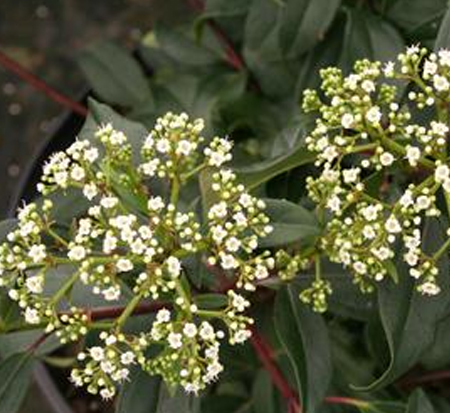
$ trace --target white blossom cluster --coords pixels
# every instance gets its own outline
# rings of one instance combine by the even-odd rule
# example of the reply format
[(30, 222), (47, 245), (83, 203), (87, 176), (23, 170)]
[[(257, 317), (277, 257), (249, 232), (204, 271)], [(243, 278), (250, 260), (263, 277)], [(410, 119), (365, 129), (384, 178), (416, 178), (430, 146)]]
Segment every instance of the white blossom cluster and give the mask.
[[(264, 202), (248, 194), (232, 172), (223, 165), (231, 159), (232, 144), (227, 139), (215, 138), (201, 150), (203, 122), (200, 118), (191, 122), (186, 114), (176, 115), (169, 113), (157, 121), (155, 128), (143, 140), (138, 167), (131, 162), (140, 154), (133, 154), (126, 135), (109, 124), (100, 127), (92, 140), (78, 140), (65, 151), (54, 154), (44, 168), (42, 180), (38, 187), (45, 200), (41, 206), (32, 202), (19, 210), (17, 227), (8, 235), (7, 242), (0, 246), (0, 282), (22, 309), (25, 322), (59, 336), (62, 342), (74, 341), (94, 328), (102, 330), (99, 344), (80, 353), (78, 358), (83, 367), (74, 369), (71, 378), (76, 385), (85, 385), (90, 392), (109, 398), (116, 394), (116, 386), (128, 378), (131, 364), (136, 364), (153, 374), (161, 374), (168, 383), (182, 386), (188, 391), (197, 392), (216, 379), (223, 367), (219, 360), (219, 344), (226, 336), (231, 344), (241, 344), (249, 338), (252, 319), (243, 314), (250, 303), (233, 289), (228, 291), (228, 304), (214, 311), (200, 308), (195, 304), (191, 291), (187, 261), (197, 259), (215, 274), (220, 271), (238, 287), (252, 292), (255, 282), (268, 277), (275, 263), (268, 252), (257, 252), (258, 239), (271, 231), (268, 218), (264, 213)], [(218, 200), (207, 212), (203, 223), (195, 211), (187, 211), (180, 199), (184, 184), (205, 168), (212, 174), (211, 191)], [(91, 319), (89, 309), (77, 308), (71, 300), (71, 292), (77, 283), (83, 284), (107, 302), (126, 304), (121, 315), (101, 326)], [(89, 203), (86, 212), (68, 224), (55, 222), (53, 203), (47, 198), (51, 193), (75, 190)], [(150, 328), (139, 335), (125, 334), (122, 328), (139, 303), (156, 299), (169, 303), (170, 309), (160, 310)], [(48, 284), (48, 272), (63, 265), (67, 273), (56, 287)], [(153, 179), (159, 179), (165, 190), (157, 194), (151, 193)]]
[[(372, 291), (375, 283), (395, 274), (395, 261), (401, 259), (407, 264), (410, 276), (417, 280), (417, 288), (422, 294), (435, 295), (441, 290), (438, 284), (438, 262), (447, 251), (450, 242), (446, 241), (438, 250), (431, 253), (423, 249), (423, 233), (425, 222), (442, 214), (450, 216), (450, 175), (448, 151), (448, 108), (450, 100), (450, 51), (444, 49), (434, 54), (414, 45), (398, 56), (398, 61), (385, 64), (363, 60), (356, 63), (353, 72), (346, 76), (336, 67), (321, 70), (323, 99), (316, 91), (307, 90), (304, 95), (303, 110), (317, 113), (315, 127), (306, 140), (307, 148), (317, 155), (315, 163), (321, 175), (307, 179), (309, 195), (326, 214), (327, 224), (321, 243), (322, 251), (333, 261), (342, 264), (352, 271), (355, 281), (363, 291)], [(401, 173), (407, 177), (406, 182), (400, 182), (401, 194), (390, 192), (388, 178)], [(425, 117), (416, 123), (412, 114), (429, 107), (433, 108), (435, 115), (432, 119)], [(445, 209), (439, 209), (436, 202), (440, 190), (447, 203)], [(374, 189), (373, 182), (377, 179), (387, 182)], [(401, 103), (403, 90), (407, 90), (405, 103)], [(395, 85), (408, 84), (408, 89)]]

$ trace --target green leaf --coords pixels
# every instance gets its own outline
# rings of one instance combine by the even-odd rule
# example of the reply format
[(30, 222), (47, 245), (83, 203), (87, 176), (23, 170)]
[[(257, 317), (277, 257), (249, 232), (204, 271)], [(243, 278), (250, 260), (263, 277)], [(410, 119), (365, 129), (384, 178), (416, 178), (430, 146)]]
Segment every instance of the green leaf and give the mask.
[(448, 7), (446, 11), (438, 32), (437, 37), (435, 41), (434, 47), (434, 51), (437, 51), (442, 48), (450, 48), (450, 7)]
[[(416, 291), (415, 281), (409, 276), (405, 263), (397, 263), (399, 280), (397, 284), (389, 280), (378, 285), (378, 302), (379, 314), (389, 351), (389, 362), (383, 374), (374, 382), (368, 386), (356, 388), (365, 391), (378, 389), (390, 383), (403, 374), (418, 362), (428, 349), (434, 340), (439, 321), (447, 315), (450, 299), (450, 285), (438, 277), (442, 291), (434, 297), (424, 296)], [(441, 224), (436, 220), (428, 219), (424, 228), (423, 243), (424, 252), (435, 251), (446, 238), (445, 231), (445, 225)], [(440, 276), (445, 279), (445, 275), (448, 274), (448, 260), (440, 260)], [(381, 343), (377, 342), (373, 344), (375, 348), (379, 348)]]
[(92, 86), (96, 94), (108, 103), (123, 106), (134, 106), (152, 98), (148, 82), (141, 68), (138, 64), (129, 54), (129, 53), (114, 43), (108, 42), (100, 42), (82, 51), (78, 57), (78, 63)]
[(158, 403), (161, 381), (160, 377), (151, 376), (146, 372), (140, 369), (136, 369), (132, 374), (131, 379), (124, 384), (119, 394), (117, 402), (116, 413), (150, 413), (155, 412)]
[(314, 214), (302, 206), (295, 204), (286, 200), (276, 199), (264, 199), (267, 206), (265, 212), (270, 219), (270, 224), (274, 228), (270, 234), (259, 241), (260, 246), (265, 247), (271, 247), (284, 245), (313, 237), (319, 235), (320, 231), (319, 225)]
[(406, 413), (436, 413), (431, 403), (428, 399), (424, 392), (420, 388), (411, 395), (408, 401), (408, 405)]
[[(43, 336), (44, 332), (43, 330), (30, 330), (28, 331), (21, 331), (10, 333), (0, 335), (0, 356), (3, 358), (7, 358), (14, 354), (24, 352), (34, 343)], [(59, 340), (55, 335), (46, 338), (44, 342), (39, 346), (35, 352), (35, 355), (41, 356), (49, 353), (62, 346)]]
[(204, 309), (213, 309), (222, 308), (227, 305), (228, 301), (227, 296), (223, 294), (208, 293), (206, 294), (199, 294), (194, 297), (194, 301), (199, 308)]
[(309, 308), (301, 303), (298, 296), (298, 290), (291, 284), (283, 288), (277, 294), (275, 305), (275, 324), (278, 336), (287, 354), (295, 377), (296, 387), (300, 397), (300, 401), (305, 413), (314, 413), (320, 405), (328, 389), (332, 373), (328, 335), (325, 323), (321, 316), (312, 312)]
[(404, 42), (401, 36), (395, 27), (388, 22), (373, 14), (362, 10), (352, 9), (346, 11), (347, 19), (344, 36), (344, 41), (340, 61), (340, 66), (345, 70), (350, 70), (357, 59), (367, 58), (377, 60), (386, 61), (394, 59), (404, 48)]
[(310, 152), (303, 146), (298, 146), (291, 152), (282, 156), (256, 163), (244, 168), (235, 168), (239, 181), (245, 185), (248, 190), (252, 190), (276, 176), (297, 167), (314, 162), (316, 156)]
[(30, 353), (19, 353), (11, 356), (0, 363), (0, 413), (14, 413), (18, 411), (28, 390), (31, 378), (33, 363), (34, 361)]
[(276, 413), (275, 396), (274, 388), (269, 375), (267, 371), (260, 369), (256, 375), (252, 390), (253, 410), (256, 413)]
[(301, 54), (309, 50), (324, 38), (326, 32), (333, 20), (336, 14), (341, 2), (340, 0), (288, 0), (283, 7), (283, 13), (282, 22), (280, 30), (280, 43), (286, 55), (293, 56)]
[(222, 58), (218, 53), (205, 47), (199, 43), (188, 37), (186, 33), (183, 33), (178, 30), (172, 29), (163, 25), (156, 25), (154, 32), (158, 46), (171, 58), (175, 61), (185, 65), (199, 66), (201, 67), (216, 64), (221, 62)]
[(157, 409), (155, 413), (198, 413), (198, 405), (201, 401), (193, 396), (189, 395), (180, 389), (172, 396), (166, 386), (162, 386), (160, 391)]
[(389, 1), (385, 2), (386, 6), (386, 17), (400, 27), (410, 33), (427, 24), (428, 23), (433, 22), (444, 14), (447, 6), (448, 0), (435, 0), (431, 1), (425, 0), (397, 0), (395, 1)]

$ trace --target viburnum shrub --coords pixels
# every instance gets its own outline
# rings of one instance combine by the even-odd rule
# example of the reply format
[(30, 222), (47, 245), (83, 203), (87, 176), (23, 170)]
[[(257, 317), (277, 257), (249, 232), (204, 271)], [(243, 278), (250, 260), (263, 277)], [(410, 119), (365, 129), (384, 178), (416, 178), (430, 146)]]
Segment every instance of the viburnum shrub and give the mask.
[[(25, 190), (15, 218), (0, 222), (0, 413), (17, 413), (34, 376), (55, 412), (71, 410), (125, 413), (447, 413), (450, 408), (446, 379), (450, 376), (448, 342), (450, 335), (450, 142), (450, 11), (446, 0), (341, 0), (197, 0), (187, 2), (202, 15), (191, 30), (157, 23), (139, 43), (133, 55), (105, 41), (82, 51), (77, 58), (97, 100), (88, 99), (88, 108), (63, 96), (62, 101), (85, 119), (83, 127), (67, 137), (63, 151), (53, 153), (44, 165), (35, 191)], [(59, 380), (58, 390), (49, 378)]]

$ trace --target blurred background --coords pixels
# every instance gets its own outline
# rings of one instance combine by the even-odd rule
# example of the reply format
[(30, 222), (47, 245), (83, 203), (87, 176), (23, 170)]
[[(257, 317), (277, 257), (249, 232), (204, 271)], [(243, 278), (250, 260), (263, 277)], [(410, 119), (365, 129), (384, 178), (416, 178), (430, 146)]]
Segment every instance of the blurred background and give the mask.
[[(76, 61), (77, 53), (96, 41), (114, 39), (131, 50), (137, 42), (151, 27), (156, 20), (175, 24), (190, 14), (184, 1), (176, 0), (109, 0), (105, 1), (79, 0), (2, 0), (0, 4), (0, 51), (15, 60), (28, 70), (62, 93), (76, 100), (81, 99), (87, 91), (87, 83)], [(6, 216), (13, 192), (23, 176), (29, 161), (48, 137), (58, 130), (68, 113), (65, 109), (0, 65), (0, 183), (2, 190), (0, 201), (0, 213), (2, 218)]]

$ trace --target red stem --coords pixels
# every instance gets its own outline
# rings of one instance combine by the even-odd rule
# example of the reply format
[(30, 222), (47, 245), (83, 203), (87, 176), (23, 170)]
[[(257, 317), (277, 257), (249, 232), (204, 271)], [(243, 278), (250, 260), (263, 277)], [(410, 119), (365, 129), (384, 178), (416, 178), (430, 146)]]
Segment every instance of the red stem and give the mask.
[[(95, 309), (86, 309), (85, 311), (89, 316), (90, 320), (94, 321), (97, 320), (101, 320), (115, 318), (121, 315), (125, 308), (124, 306), (114, 306), (110, 307), (107, 307)], [(132, 315), (140, 315), (155, 312), (165, 307), (170, 307), (170, 303), (158, 302), (153, 302), (151, 303), (143, 303), (136, 307), (132, 313)]]
[[(288, 405), (288, 413), (302, 413), (298, 395), (290, 385), (277, 365), (275, 359), (273, 350), (268, 342), (253, 328), (252, 330), (251, 343), (257, 354), (263, 366), (269, 374), (274, 385), (286, 400)], [(324, 400), (325, 403), (330, 404), (335, 404), (351, 406), (362, 408), (368, 408), (371, 404), (368, 402), (348, 397), (332, 396), (327, 396)]]
[(401, 380), (397, 383), (402, 387), (415, 387), (424, 384), (442, 380), (450, 380), (450, 370), (437, 370), (435, 371), (427, 372), (418, 377), (412, 377)]
[(87, 116), (87, 108), (56, 90), (45, 82), (37, 77), (11, 58), (6, 55), (0, 50), (0, 65), (4, 68), (14, 73), (20, 78), (40, 92), (42, 92), (51, 99), (59, 104), (68, 108), (72, 111), (84, 117)]
[(292, 388), (284, 377), (283, 374), (275, 362), (273, 351), (268, 342), (254, 329), (252, 329), (251, 343), (257, 354), (263, 366), (269, 374), (274, 385), (280, 392), (287, 402), (289, 413), (300, 413), (301, 409), (296, 392)]
[[(218, 39), (222, 45), (226, 54), (227, 58), (227, 63), (237, 71), (243, 70), (245, 68), (245, 64), (243, 59), (235, 49), (231, 41), (227, 35), (214, 20), (208, 18), (206, 22)], [(204, 11), (205, 6), (202, 0), (188, 0), (188, 4), (192, 7), (191, 8), (200, 13)]]

